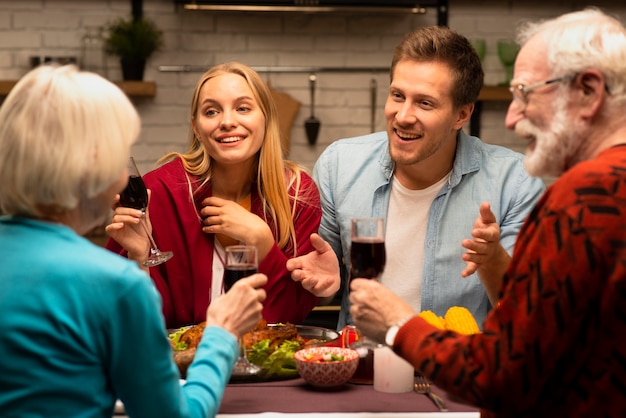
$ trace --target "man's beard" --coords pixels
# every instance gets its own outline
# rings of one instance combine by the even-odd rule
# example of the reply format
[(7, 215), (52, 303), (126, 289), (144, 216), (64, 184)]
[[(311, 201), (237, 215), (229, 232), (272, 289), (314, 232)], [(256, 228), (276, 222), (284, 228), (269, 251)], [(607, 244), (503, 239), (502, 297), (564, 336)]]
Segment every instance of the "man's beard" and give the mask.
[(527, 171), (530, 175), (538, 177), (547, 176), (557, 177), (572, 166), (577, 149), (581, 144), (581, 140), (587, 135), (588, 126), (579, 121), (570, 121), (566, 109), (568, 100), (566, 96), (561, 96), (553, 103), (554, 117), (548, 129), (542, 129), (533, 124), (527, 119), (518, 122), (515, 128), (515, 133), (522, 138), (531, 138), (534, 142), (534, 149), (529, 145), (526, 150), (524, 164)]

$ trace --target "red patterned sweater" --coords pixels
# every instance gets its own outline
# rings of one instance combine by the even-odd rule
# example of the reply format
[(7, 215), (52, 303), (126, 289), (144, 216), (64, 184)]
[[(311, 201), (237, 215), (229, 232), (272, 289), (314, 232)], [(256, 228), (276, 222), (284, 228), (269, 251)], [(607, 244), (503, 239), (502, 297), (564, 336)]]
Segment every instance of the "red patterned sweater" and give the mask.
[(617, 146), (604, 151), (593, 160), (577, 164), (554, 183), (540, 200), (521, 231), (500, 293), (501, 301), (484, 320), (484, 333), (471, 336), (461, 336), (450, 332), (438, 331), (420, 318), (414, 318), (399, 330), (394, 348), (439, 386), (483, 410), (482, 417), (626, 417), (626, 146)]

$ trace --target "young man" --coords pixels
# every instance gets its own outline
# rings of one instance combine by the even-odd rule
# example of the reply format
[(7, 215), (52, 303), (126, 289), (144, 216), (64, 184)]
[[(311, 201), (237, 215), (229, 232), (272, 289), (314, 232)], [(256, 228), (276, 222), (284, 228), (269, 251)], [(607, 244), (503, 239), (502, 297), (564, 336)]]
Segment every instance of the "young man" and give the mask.
[[(440, 331), (419, 318), (411, 306), (375, 281), (355, 280), (351, 283), (351, 312), (357, 326), (368, 337), (385, 342), (440, 387), (472, 404), (484, 408), (483, 416), (514, 417), (621, 417), (626, 416), (626, 348), (622, 339), (626, 331), (626, 127), (626, 28), (617, 20), (595, 9), (588, 9), (527, 27), (520, 34), (521, 49), (517, 59), (511, 89), (514, 98), (507, 113), (506, 126), (529, 143), (524, 164), (532, 175), (562, 175), (545, 193), (522, 228), (504, 280), (498, 304), (485, 319), (483, 333), (470, 336)], [(485, 224), (484, 230), (497, 230), (497, 224)]]
[[(342, 265), (343, 298), (338, 328), (350, 322), (347, 286), (350, 257), (350, 220), (359, 217), (380, 217), (385, 219), (387, 263), (380, 282), (401, 296), (417, 311), (430, 309), (442, 316), (450, 306), (459, 305), (467, 307), (480, 323), (496, 299), (502, 275), (522, 223), (544, 190), (542, 181), (530, 177), (524, 169), (521, 155), (505, 148), (486, 144), (464, 133), (462, 128), (470, 118), (483, 83), (484, 75), (478, 55), (465, 37), (445, 27), (421, 27), (408, 34), (396, 48), (391, 66), (391, 82), (385, 108), (387, 131), (335, 142), (324, 151), (314, 167), (314, 177), (320, 189), (323, 213), (319, 233), (332, 247)], [(461, 241), (469, 238), (475, 223), (476, 211), (484, 200), (489, 203), (500, 229), (500, 236), (488, 237), (501, 244), (477, 272), (473, 261), (466, 268)], [(288, 263), (295, 280), (313, 280), (320, 275), (318, 266), (309, 268), (317, 252)]]

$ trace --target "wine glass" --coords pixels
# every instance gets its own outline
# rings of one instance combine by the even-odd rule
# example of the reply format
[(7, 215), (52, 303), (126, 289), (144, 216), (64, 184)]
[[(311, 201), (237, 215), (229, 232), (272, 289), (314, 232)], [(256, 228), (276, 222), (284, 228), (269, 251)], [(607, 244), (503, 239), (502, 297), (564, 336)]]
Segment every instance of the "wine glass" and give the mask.
[(508, 39), (500, 39), (497, 43), (497, 48), (498, 56), (505, 69), (505, 81), (499, 85), (509, 86), (513, 76), (514, 64), (518, 53), (521, 47), (515, 41)]
[(146, 267), (152, 267), (164, 263), (173, 257), (173, 252), (163, 252), (159, 250), (153, 238), (146, 225), (146, 210), (148, 203), (148, 193), (144, 182), (134, 161), (133, 157), (130, 157), (128, 163), (129, 180), (127, 186), (120, 194), (120, 205), (131, 208), (142, 210), (142, 218), (140, 222), (150, 242), (150, 256), (142, 264)]
[[(235, 282), (258, 272), (258, 262), (257, 247), (249, 245), (234, 245), (225, 247), (225, 258), (223, 284), (225, 292), (228, 292)], [(232, 371), (232, 375), (237, 376), (255, 375), (261, 371), (261, 367), (250, 363), (247, 358), (245, 346), (242, 337), (239, 340), (240, 353)]]
[[(350, 279), (358, 278), (379, 279), (384, 269), (386, 258), (384, 239), (384, 222), (382, 218), (356, 218), (351, 220)], [(358, 351), (360, 355), (359, 364), (355, 373), (350, 380), (350, 383), (373, 384), (373, 351), (378, 345), (372, 341), (367, 339), (354, 326), (353, 330), (357, 340), (349, 347)]]
[(482, 64), (486, 56), (487, 45), (486, 44), (486, 40), (481, 38), (477, 38), (475, 39), (471, 39), (470, 42), (472, 46), (475, 50)]
[(378, 279), (382, 273), (385, 265), (386, 259), (384, 239), (384, 223), (382, 218), (356, 218), (351, 220), (350, 279), (358, 277), (363, 278)]

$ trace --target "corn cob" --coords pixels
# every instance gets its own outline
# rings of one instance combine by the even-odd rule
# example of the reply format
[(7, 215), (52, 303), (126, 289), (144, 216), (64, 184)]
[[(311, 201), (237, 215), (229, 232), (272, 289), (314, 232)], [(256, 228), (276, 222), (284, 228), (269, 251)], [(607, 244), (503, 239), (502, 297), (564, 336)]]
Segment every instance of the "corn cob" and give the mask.
[(437, 315), (432, 311), (428, 310), (424, 311), (423, 311), (418, 315), (421, 317), (427, 322), (432, 325), (436, 327), (441, 329), (445, 329), (445, 322), (443, 318)]
[(449, 308), (445, 315), (445, 328), (452, 331), (467, 335), (472, 334), (479, 333), (480, 331), (479, 327), (471, 313), (467, 308), (459, 306), (454, 306)]

